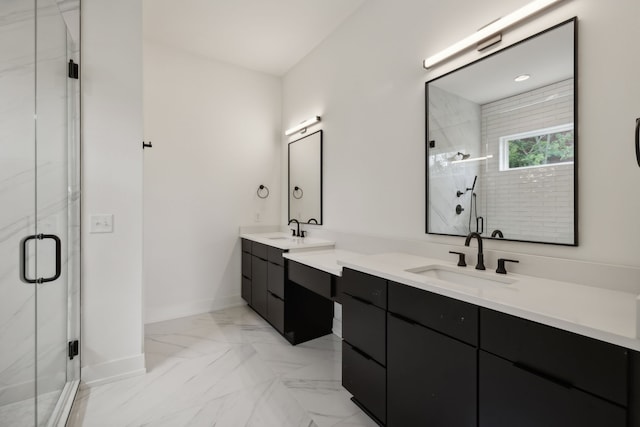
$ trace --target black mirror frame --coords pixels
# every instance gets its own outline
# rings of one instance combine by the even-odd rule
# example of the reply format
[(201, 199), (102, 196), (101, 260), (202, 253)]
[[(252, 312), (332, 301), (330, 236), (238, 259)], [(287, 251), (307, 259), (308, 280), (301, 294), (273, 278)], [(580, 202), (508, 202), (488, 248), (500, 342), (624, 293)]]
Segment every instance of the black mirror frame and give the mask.
[[(319, 133), (320, 135), (320, 215), (319, 219), (315, 218), (310, 218), (307, 222), (300, 222), (300, 224), (306, 224), (323, 225), (323, 131), (322, 129), (304, 136), (288, 143), (288, 160), (287, 195), (288, 195), (287, 200), (288, 204), (287, 211), (288, 217), (287, 221), (291, 221), (291, 196), (290, 192), (291, 182), (291, 145)], [(316, 222), (309, 222), (312, 219), (316, 220)]]
[(574, 189), (573, 199), (574, 219), (574, 239), (573, 243), (562, 243), (514, 239), (491, 237), (487, 236), (482, 239), (486, 239), (515, 242), (545, 244), (577, 247), (579, 239), (578, 214), (578, 200), (579, 196), (578, 185), (579, 118), (578, 109), (578, 86), (579, 82), (578, 75), (578, 18), (575, 16), (571, 18), (485, 56), (446, 73), (430, 80), (425, 83), (425, 197), (425, 233), (432, 235), (441, 235), (445, 236), (462, 237), (457, 234), (434, 233), (429, 231), (429, 150), (430, 146), (429, 133), (429, 84), (437, 80), (512, 48), (522, 44), (541, 35), (565, 25), (573, 23), (573, 56), (574, 78), (574, 98), (573, 102), (574, 112), (574, 175), (573, 179)]

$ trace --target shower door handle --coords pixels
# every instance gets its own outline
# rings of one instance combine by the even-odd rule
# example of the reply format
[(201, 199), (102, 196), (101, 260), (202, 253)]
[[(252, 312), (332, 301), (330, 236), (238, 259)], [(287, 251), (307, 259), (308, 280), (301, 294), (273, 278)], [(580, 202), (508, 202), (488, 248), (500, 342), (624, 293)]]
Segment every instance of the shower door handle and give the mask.
[[(61, 276), (61, 241), (58, 236), (51, 234), (38, 234), (28, 236), (22, 239), (20, 257), (21, 266), (20, 277), (23, 282), (28, 283), (36, 283), (40, 284), (55, 281)], [(34, 239), (41, 240), (50, 239), (54, 240), (55, 246), (55, 275), (45, 278), (31, 279), (27, 277), (27, 243), (31, 240), (36, 240)]]
[(635, 143), (636, 157), (638, 165), (639, 167), (640, 165), (640, 118), (636, 118), (635, 139)]

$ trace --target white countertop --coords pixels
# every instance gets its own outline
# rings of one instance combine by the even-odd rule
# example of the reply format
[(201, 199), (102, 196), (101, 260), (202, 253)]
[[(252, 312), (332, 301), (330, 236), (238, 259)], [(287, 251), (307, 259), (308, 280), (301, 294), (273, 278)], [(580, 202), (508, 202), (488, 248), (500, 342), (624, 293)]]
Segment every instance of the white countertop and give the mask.
[[(241, 237), (281, 249), (291, 250), (283, 257), (341, 277), (343, 267), (349, 268), (400, 283), (561, 329), (635, 350), (640, 352), (640, 340), (638, 336), (640, 329), (640, 295), (620, 291), (509, 273), (505, 275), (496, 274), (493, 269), (478, 272), (471, 264), (465, 268), (446, 261), (401, 253), (390, 253), (367, 255), (333, 248), (334, 242), (311, 238), (292, 238), (285, 233), (261, 233), (257, 234), (242, 234)], [(417, 274), (407, 271), (431, 265), (437, 265), (453, 271), (493, 280), (514, 281), (508, 284), (462, 285)]]
[(290, 234), (281, 232), (273, 232), (271, 233), (249, 233), (241, 234), (240, 237), (246, 239), (270, 246), (285, 250), (295, 251), (299, 250), (323, 248), (333, 248), (336, 242), (309, 237), (300, 238), (298, 237), (292, 237)]
[[(471, 264), (465, 268), (440, 260), (399, 253), (388, 253), (340, 259), (336, 260), (339, 265), (390, 280), (530, 320), (635, 350), (640, 352), (640, 340), (637, 335), (638, 323), (637, 315), (638, 295), (630, 293), (514, 274), (498, 275), (493, 270), (477, 271)], [(478, 287), (460, 285), (411, 273), (406, 271), (429, 265), (437, 265), (450, 267), (462, 272), (469, 271), (490, 279), (514, 279), (514, 283)]]
[(305, 252), (285, 253), (283, 257), (329, 273), (333, 275), (340, 276), (342, 275), (342, 266), (338, 263), (338, 259), (344, 262), (361, 257), (361, 254), (344, 250), (336, 249), (328, 249), (326, 250), (317, 250)]

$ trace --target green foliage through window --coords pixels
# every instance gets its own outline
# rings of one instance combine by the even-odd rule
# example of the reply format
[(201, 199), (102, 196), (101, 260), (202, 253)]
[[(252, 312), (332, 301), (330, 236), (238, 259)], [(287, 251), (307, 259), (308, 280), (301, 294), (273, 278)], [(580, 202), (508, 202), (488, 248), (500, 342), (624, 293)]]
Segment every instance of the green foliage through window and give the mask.
[(531, 132), (524, 134), (501, 138), (503, 141), (502, 150), (508, 149), (508, 167), (503, 169), (510, 169), (537, 166), (550, 165), (560, 163), (574, 162), (574, 132), (572, 127), (567, 129), (567, 126), (561, 126), (565, 129), (552, 128), (547, 131)]

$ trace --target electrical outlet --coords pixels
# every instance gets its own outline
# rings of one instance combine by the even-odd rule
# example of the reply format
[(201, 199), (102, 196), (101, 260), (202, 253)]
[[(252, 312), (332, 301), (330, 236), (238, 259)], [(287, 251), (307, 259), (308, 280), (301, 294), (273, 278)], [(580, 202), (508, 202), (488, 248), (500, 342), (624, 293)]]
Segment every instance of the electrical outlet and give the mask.
[(90, 215), (90, 233), (113, 233), (113, 214), (99, 214), (97, 215)]

